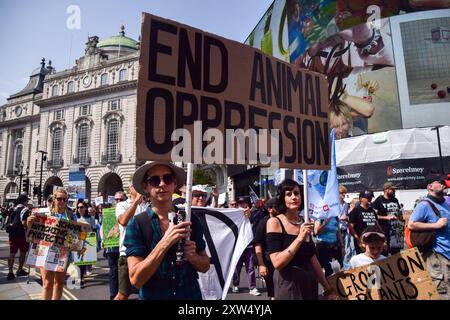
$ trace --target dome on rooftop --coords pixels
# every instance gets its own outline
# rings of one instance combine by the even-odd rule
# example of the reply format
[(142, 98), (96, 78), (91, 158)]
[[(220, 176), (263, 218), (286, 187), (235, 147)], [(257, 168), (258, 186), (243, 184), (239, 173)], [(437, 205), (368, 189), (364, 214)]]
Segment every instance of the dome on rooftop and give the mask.
[(122, 24), (121, 28), (121, 32), (120, 30), (119, 35), (113, 36), (100, 40), (97, 45), (97, 48), (100, 48), (104, 50), (112, 50), (125, 49), (123, 50), (129, 49), (134, 51), (138, 50), (139, 46), (137, 41), (131, 38), (125, 36), (125, 32), (124, 30), (125, 28)]

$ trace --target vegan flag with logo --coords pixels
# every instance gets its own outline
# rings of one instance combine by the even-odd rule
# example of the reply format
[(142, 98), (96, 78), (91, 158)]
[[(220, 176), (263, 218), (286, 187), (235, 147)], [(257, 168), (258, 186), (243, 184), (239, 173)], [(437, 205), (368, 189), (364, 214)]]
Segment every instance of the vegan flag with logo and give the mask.
[(198, 207), (192, 207), (192, 213), (196, 215), (200, 220), (204, 230), (204, 237), (207, 245), (206, 252), (210, 258), (211, 264), (209, 271), (205, 273), (199, 273), (199, 282), (204, 300), (215, 300), (220, 299), (224, 300), (227, 294), (237, 263), (248, 244), (253, 240), (253, 235), (249, 219), (244, 216), (242, 209), (217, 209)]
[(259, 198), (255, 191), (249, 186), (250, 191), (249, 192), (250, 199), (251, 201), (253, 206), (255, 206), (256, 205), (258, 200), (259, 200)]
[[(331, 171), (317, 170), (307, 170), (308, 178), (308, 186), (309, 210), (313, 219), (322, 219), (339, 215), (339, 204), (340, 200), (338, 188), (336, 165), (335, 144), (334, 130), (331, 131), (331, 146), (332, 150), (331, 157)], [(294, 179), (299, 183), (303, 185), (302, 170), (294, 170)]]

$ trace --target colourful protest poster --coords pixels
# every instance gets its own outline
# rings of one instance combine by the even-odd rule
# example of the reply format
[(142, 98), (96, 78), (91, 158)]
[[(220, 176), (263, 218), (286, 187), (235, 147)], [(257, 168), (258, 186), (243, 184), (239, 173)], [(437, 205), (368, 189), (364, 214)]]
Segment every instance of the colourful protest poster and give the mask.
[(421, 254), (416, 247), (411, 249), (402, 251), (383, 260), (370, 264), (341, 272), (328, 278), (328, 281), (335, 291), (340, 300), (441, 300), (436, 288), (432, 281)]
[(85, 240), (89, 229), (90, 228), (88, 224), (57, 218), (53, 216), (48, 216), (43, 212), (32, 210), (36, 218), (31, 227), (27, 232), (27, 241), (30, 242), (42, 244), (48, 246), (52, 246), (65, 247), (72, 251), (80, 251), (83, 247), (83, 240)]
[(90, 232), (92, 233), (89, 233), (85, 241), (84, 240), (84, 245), (85, 251), (76, 252), (72, 252), (73, 262), (73, 264), (77, 266), (86, 265), (95, 265), (97, 262), (97, 237), (95, 232)]
[(102, 211), (102, 220), (103, 232), (102, 236), (103, 240), (103, 248), (114, 247), (119, 247), (119, 226), (115, 214), (115, 208), (104, 208)]
[(59, 272), (64, 272), (67, 264), (68, 252), (69, 252), (67, 247), (53, 246), (48, 243), (43, 243), (41, 240), (41, 243), (32, 243), (31, 242), (26, 261), (26, 264), (35, 267), (40, 268), (44, 268), (45, 270)]

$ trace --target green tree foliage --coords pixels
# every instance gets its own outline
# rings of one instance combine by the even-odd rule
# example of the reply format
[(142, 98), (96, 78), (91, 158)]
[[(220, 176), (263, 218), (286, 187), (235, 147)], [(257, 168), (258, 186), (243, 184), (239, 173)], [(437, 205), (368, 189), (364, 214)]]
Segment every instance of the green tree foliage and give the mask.
[(193, 183), (194, 185), (198, 184), (202, 184), (202, 185), (206, 184), (210, 186), (216, 185), (216, 179), (215, 177), (210, 171), (202, 169), (195, 169), (193, 175)]

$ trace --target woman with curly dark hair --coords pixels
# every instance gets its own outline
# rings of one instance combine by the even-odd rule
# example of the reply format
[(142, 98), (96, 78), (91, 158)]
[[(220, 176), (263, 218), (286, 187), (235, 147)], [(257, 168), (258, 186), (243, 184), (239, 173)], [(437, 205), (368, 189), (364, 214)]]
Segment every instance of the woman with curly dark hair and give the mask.
[(275, 217), (269, 219), (267, 226), (267, 251), (275, 268), (274, 276), (275, 296), (276, 300), (318, 300), (318, 282), (320, 282), (325, 289), (324, 294), (330, 298), (336, 298), (332, 295), (332, 290), (325, 277), (316, 254), (316, 249), (310, 235), (314, 224), (310, 221), (305, 222), (301, 216), (300, 211), (303, 207), (302, 188), (298, 183), (290, 179), (286, 179), (278, 186), (275, 207), (278, 213)]

